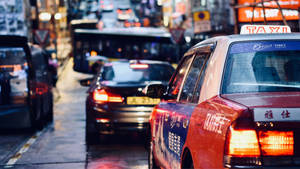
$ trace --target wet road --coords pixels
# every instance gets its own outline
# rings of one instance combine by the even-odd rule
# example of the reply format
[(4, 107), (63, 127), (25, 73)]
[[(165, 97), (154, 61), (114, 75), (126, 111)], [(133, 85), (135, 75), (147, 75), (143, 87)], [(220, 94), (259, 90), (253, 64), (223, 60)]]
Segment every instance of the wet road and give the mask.
[(107, 142), (87, 147), (85, 143), (85, 99), (87, 87), (81, 87), (78, 81), (89, 77), (88, 75), (77, 73), (72, 70), (72, 63), (69, 61), (61, 75), (57, 85), (61, 97), (56, 96), (54, 122), (41, 131), (36, 133), (31, 133), (27, 131), (0, 132), (0, 168), (36, 169), (106, 169), (112, 168), (119, 169), (127, 168), (138, 169), (142, 169), (147, 168), (147, 154), (144, 148), (143, 137), (137, 134), (123, 135), (108, 137)]

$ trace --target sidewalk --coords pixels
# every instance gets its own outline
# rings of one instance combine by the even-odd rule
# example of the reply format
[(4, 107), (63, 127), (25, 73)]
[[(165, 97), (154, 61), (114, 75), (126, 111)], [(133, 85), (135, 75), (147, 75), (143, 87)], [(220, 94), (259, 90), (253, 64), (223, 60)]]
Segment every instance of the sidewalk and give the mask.
[(57, 42), (57, 58), (59, 66), (58, 71), (58, 75), (59, 77), (61, 73), (64, 69), (64, 68), (68, 61), (70, 57), (69, 57), (71, 52), (72, 52), (71, 40), (70, 37), (58, 37)]

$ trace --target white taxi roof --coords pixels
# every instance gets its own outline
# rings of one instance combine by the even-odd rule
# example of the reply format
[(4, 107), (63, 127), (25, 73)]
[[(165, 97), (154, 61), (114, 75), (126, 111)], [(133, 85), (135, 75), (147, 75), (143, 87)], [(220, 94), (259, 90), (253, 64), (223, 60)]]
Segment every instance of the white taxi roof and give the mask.
[(225, 40), (230, 43), (234, 42), (243, 41), (248, 41), (267, 40), (300, 40), (300, 33), (285, 33), (283, 34), (244, 34), (240, 35), (240, 34), (224, 36), (221, 36), (210, 38), (206, 40), (200, 42), (193, 46), (191, 49), (193, 49), (197, 48), (206, 44), (210, 44), (215, 43), (221, 40)]
[(258, 34), (275, 33), (291, 33), (291, 28), (289, 26), (277, 25), (243, 25), (241, 28), (240, 34)]
[(197, 44), (187, 52), (186, 52), (185, 56), (190, 55), (198, 51), (199, 47), (210, 44), (216, 44), (216, 46), (212, 56), (211, 56), (209, 64), (206, 71), (207, 76), (205, 76), (202, 87), (199, 102), (206, 100), (220, 94), (220, 87), (222, 83), (223, 70), (225, 65), (226, 58), (229, 47), (232, 43), (236, 43), (246, 41), (256, 41), (279, 40), (300, 40), (300, 33), (288, 33), (283, 34), (260, 34), (242, 35), (238, 35), (220, 36), (208, 39), (201, 42)]

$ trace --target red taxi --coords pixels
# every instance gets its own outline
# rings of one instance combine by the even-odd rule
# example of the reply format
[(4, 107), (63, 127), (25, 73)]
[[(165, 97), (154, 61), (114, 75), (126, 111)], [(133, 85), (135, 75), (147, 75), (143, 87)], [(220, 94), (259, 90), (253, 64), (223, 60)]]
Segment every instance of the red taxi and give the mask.
[[(169, 169), (184, 168), (210, 169), (233, 168), (277, 168), (300, 167), (300, 34), (293, 33), (279, 34), (259, 34), (222, 36), (209, 39), (199, 43), (192, 48), (185, 54), (167, 87), (160, 84), (150, 84), (143, 91), (152, 98), (158, 97), (163, 100), (156, 106), (151, 115), (150, 120), (151, 135), (149, 157), (149, 168), (165, 168)], [(286, 27), (259, 27), (245, 30), (251, 33), (273, 33), (282, 29), (286, 31)]]

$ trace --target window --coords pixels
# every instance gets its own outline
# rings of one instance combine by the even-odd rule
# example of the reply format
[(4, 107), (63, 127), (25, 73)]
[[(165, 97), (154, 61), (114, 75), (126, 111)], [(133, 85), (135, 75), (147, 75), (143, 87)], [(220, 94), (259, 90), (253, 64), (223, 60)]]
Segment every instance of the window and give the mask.
[(115, 63), (103, 67), (102, 78), (102, 80), (118, 82), (139, 83), (149, 81), (169, 81), (174, 71), (174, 69), (171, 65), (163, 64), (148, 64), (149, 68), (137, 69), (131, 68), (129, 63), (125, 62), (117, 62), (119, 63)]
[(171, 83), (169, 87), (170, 87), (168, 93), (171, 98), (176, 99), (180, 90), (180, 88), (183, 82), (184, 76), (186, 73), (188, 69), (193, 57), (189, 56), (191, 57), (186, 57), (185, 59), (177, 70), (176, 75)]
[(201, 89), (205, 75), (206, 70), (208, 62), (208, 61), (210, 54), (206, 54), (208, 55), (205, 55), (205, 57), (201, 57), (202, 60), (203, 58), (203, 60), (202, 64), (203, 64), (204, 64), (204, 66), (202, 65), (201, 72), (200, 78), (197, 80), (196, 87), (193, 97), (193, 100), (190, 102), (194, 103), (198, 103), (200, 95)]
[(5, 47), (0, 47), (0, 100), (0, 105), (5, 104), (9, 104), (10, 100), (9, 97), (12, 96), (26, 96), (28, 91), (27, 85), (28, 69), (28, 65), (26, 55), (23, 48), (19, 47), (11, 47), (3, 48)]
[(300, 80), (299, 76), (300, 70), (300, 60), (299, 56), (300, 50), (300, 41), (257, 41), (253, 42), (234, 43), (230, 48), (224, 77), (223, 82), (223, 88), (222, 93), (226, 94), (237, 93), (266, 92), (277, 92), (296, 91), (300, 91)]
[[(202, 83), (199, 83), (199, 80), (197, 80), (202, 71), (203, 67), (204, 62), (205, 64), (206, 59), (205, 55), (201, 54), (203, 55), (197, 55), (194, 60), (192, 64), (189, 72), (185, 80), (185, 82), (181, 93), (180, 100), (182, 102), (188, 102), (197, 103), (198, 99), (193, 99), (195, 94), (198, 95), (194, 98), (199, 98), (200, 90)], [(196, 91), (194, 94), (194, 90), (196, 87)]]

